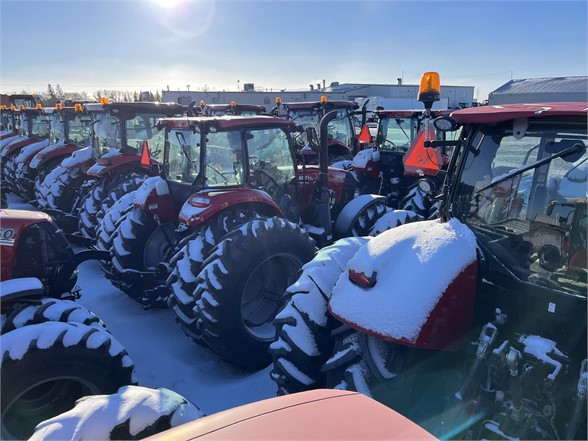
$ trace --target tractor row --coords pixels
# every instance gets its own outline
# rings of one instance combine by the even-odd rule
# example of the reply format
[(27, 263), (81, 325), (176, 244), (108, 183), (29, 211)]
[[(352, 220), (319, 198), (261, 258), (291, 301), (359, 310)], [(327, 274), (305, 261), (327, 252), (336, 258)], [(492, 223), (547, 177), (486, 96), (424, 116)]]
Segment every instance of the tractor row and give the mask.
[[(50, 212), (67, 231), (79, 230), (97, 249), (110, 252), (101, 267), (112, 284), (147, 307), (172, 307), (183, 333), (239, 369), (258, 369), (273, 363), (271, 375), (281, 395), (322, 386), (360, 391), (398, 410), (439, 437), (546, 439), (584, 439), (586, 435), (586, 207), (587, 163), (586, 103), (549, 103), (465, 109), (450, 114), (430, 110), (439, 95), (439, 78), (435, 73), (425, 73), (419, 95), (425, 111), (380, 111), (376, 142), (363, 129), (358, 144), (350, 147), (338, 121), (353, 116), (349, 108), (331, 110), (325, 102), (313, 104), (308, 112), (320, 115), (315, 126), (305, 121), (302, 107), (277, 105), (271, 115), (212, 115), (198, 107), (140, 103), (84, 104), (83, 109), (97, 109), (92, 124), (93, 148), (80, 149), (45, 176), (36, 192), (46, 195), (70, 193), (78, 208), (69, 212), (52, 206)], [(86, 172), (93, 177), (75, 185), (56, 177), (72, 163), (90, 165), (97, 150), (100, 157)], [(18, 160), (7, 180), (11, 190), (22, 187), (23, 166)], [(165, 116), (139, 112), (139, 106), (170, 110)]]

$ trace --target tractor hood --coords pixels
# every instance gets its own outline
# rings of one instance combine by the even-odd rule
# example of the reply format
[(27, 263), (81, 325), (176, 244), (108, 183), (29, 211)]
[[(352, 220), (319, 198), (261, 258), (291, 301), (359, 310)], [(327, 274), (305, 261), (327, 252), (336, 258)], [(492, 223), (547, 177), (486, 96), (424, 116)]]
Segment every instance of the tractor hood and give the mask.
[[(473, 232), (458, 220), (453, 219), (445, 223), (438, 220), (409, 223), (386, 231), (367, 242), (348, 263), (348, 268), (338, 280), (329, 303), (329, 310), (335, 317), (352, 327), (387, 340), (415, 346), (432, 347), (433, 343), (430, 338), (425, 341), (421, 332), (427, 323), (437, 319), (435, 310), (438, 304), (444, 306), (440, 299), (458, 295), (452, 302), (466, 306), (468, 310), (459, 312), (470, 317), (475, 289), (475, 271), (477, 263), (476, 242)], [(453, 338), (460, 334), (469, 322), (462, 322), (455, 331), (451, 331)], [(465, 279), (471, 281), (465, 286), (453, 287), (455, 281)], [(451, 318), (444, 315), (442, 319), (447, 323)], [(438, 340), (434, 345), (442, 345)]]
[(191, 440), (195, 439), (218, 440), (359, 440), (436, 440), (431, 434), (395, 411), (374, 400), (356, 392), (320, 389), (273, 398), (242, 406), (198, 419), (145, 439), (153, 441), (158, 440)]

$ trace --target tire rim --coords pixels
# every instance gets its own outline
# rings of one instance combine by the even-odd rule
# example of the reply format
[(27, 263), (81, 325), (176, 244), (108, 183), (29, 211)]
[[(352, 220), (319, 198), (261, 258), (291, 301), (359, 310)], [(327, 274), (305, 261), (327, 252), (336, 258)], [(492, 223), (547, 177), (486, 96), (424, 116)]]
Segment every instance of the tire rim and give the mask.
[(144, 269), (156, 268), (158, 264), (162, 262), (170, 246), (168, 239), (165, 237), (173, 238), (175, 233), (175, 227), (170, 222), (162, 225), (158, 225), (151, 235), (149, 237), (145, 245), (143, 256)]
[(11, 402), (3, 411), (2, 420), (2, 438), (7, 439), (28, 439), (32, 434), (37, 424), (73, 408), (76, 401), (83, 396), (101, 393), (97, 386), (80, 378), (58, 378), (31, 385)]
[(241, 299), (241, 316), (245, 328), (250, 335), (259, 340), (266, 341), (272, 341), (275, 335), (275, 329), (273, 325), (273, 320), (277, 312), (282, 305), (283, 295), (286, 290), (295, 280), (299, 270), (303, 263), (292, 254), (276, 254), (263, 260), (252, 271), (246, 281)]

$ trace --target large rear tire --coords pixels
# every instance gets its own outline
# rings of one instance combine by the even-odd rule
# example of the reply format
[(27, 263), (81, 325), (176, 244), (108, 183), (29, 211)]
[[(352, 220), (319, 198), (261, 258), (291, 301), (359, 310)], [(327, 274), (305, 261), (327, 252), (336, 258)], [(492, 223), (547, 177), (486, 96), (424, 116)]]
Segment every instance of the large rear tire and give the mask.
[(79, 232), (88, 238), (95, 239), (103, 217), (110, 207), (123, 196), (139, 188), (147, 177), (147, 175), (132, 171), (113, 176), (107, 176), (96, 183), (92, 189), (88, 193), (82, 202), (79, 214)]
[(37, 427), (30, 441), (53, 440), (63, 440), (78, 441), (94, 439), (105, 440), (139, 440), (205, 416), (199, 408), (180, 395), (168, 389), (162, 388), (153, 389), (137, 386), (126, 386), (120, 388), (116, 394), (87, 396), (77, 401), (73, 409), (41, 423)]
[(218, 244), (207, 259), (196, 281), (196, 290), (193, 297), (195, 301), (196, 326), (200, 327), (204, 341), (222, 359), (242, 369), (250, 370), (263, 368), (272, 360), (267, 350), (275, 335), (273, 320), (283, 301), (283, 292), (295, 281), (301, 267), (315, 255), (316, 248), (310, 236), (296, 225), (281, 218), (252, 220), (230, 233)]
[(58, 157), (50, 160), (45, 163), (36, 169), (36, 175), (34, 176), (34, 180), (33, 197), (37, 205), (45, 209), (45, 207), (40, 205), (40, 194), (43, 190), (43, 183), (45, 179), (53, 170), (59, 166), (61, 161), (64, 157)]
[(231, 231), (247, 222), (260, 216), (255, 210), (245, 207), (237, 207), (230, 209), (224, 210), (204, 224), (197, 233), (185, 239), (185, 243), (181, 245), (179, 250), (172, 258), (170, 262), (171, 272), (166, 282), (167, 287), (170, 294), (169, 302), (176, 315), (176, 320), (185, 334), (196, 342), (205, 345), (195, 324), (196, 318), (194, 311), (194, 300), (193, 295), (196, 288), (196, 277), (202, 269), (202, 264), (211, 251), (219, 241)]
[(296, 282), (287, 289), (282, 310), (275, 317), (274, 324), (276, 331), (275, 339), (268, 349), (273, 359), (273, 368), (269, 376), (278, 385), (278, 396), (317, 388), (325, 387), (325, 377), (320, 368), (331, 354), (333, 344), (329, 334), (339, 324), (327, 311), (328, 300), (337, 281), (346, 268), (348, 262), (359, 248), (367, 242), (368, 238), (354, 238), (350, 237), (338, 241), (332, 245), (321, 249), (312, 261), (303, 266), (302, 273)]
[(2, 437), (6, 439), (27, 439), (32, 433), (38, 423), (72, 408), (77, 400), (85, 395), (103, 393), (115, 393), (121, 386), (135, 383), (133, 363), (124, 349), (106, 330), (75, 323), (46, 322), (41, 324), (25, 326), (2, 335), (2, 356), (0, 360), (2, 388), (1, 405)]
[(67, 213), (72, 213), (76, 212), (80, 205), (84, 195), (90, 185), (93, 185), (94, 179), (88, 176), (79, 168), (67, 168), (59, 165), (48, 174), (38, 188), (37, 195), (38, 204), (42, 208), (57, 210)]

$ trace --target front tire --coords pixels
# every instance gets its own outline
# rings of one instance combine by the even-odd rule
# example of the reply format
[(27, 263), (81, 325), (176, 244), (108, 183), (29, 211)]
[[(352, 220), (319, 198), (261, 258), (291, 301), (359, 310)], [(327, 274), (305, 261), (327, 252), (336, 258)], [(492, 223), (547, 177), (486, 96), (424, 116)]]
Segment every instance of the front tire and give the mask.
[(26, 326), (7, 333), (2, 336), (2, 356), (0, 362), (2, 387), (1, 402), (2, 438), (7, 439), (27, 439), (32, 433), (38, 423), (72, 408), (77, 400), (86, 394), (113, 393), (121, 386), (135, 383), (133, 364), (124, 348), (106, 330), (75, 323), (47, 322), (45, 323)]
[(139, 271), (154, 270), (160, 262), (164, 261), (166, 256), (173, 244), (175, 235), (176, 225), (170, 221), (160, 225), (150, 213), (135, 208), (121, 221), (112, 238), (112, 274), (108, 275), (113, 285), (127, 294), (132, 298), (139, 301), (145, 291), (154, 287), (141, 283), (129, 283), (117, 278), (117, 275), (129, 269)]
[(242, 369), (250, 370), (263, 368), (272, 360), (268, 352), (269, 344), (273, 341), (275, 332), (273, 321), (282, 301), (282, 295), (290, 284), (296, 279), (299, 269), (315, 255), (316, 248), (312, 239), (296, 225), (283, 219), (276, 217), (251, 221), (228, 235), (218, 244), (206, 261), (196, 281), (195, 310), (204, 340), (220, 358)]

